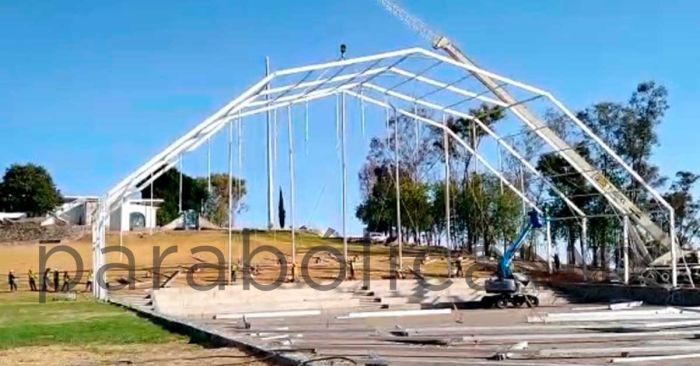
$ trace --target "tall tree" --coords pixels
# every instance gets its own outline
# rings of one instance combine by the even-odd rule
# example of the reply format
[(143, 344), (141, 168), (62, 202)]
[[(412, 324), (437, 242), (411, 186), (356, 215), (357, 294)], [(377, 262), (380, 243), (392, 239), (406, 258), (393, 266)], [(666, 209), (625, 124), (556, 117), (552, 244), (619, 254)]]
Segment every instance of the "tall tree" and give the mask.
[(675, 217), (675, 226), (679, 244), (683, 247), (690, 245), (700, 236), (700, 202), (693, 197), (692, 191), (700, 176), (687, 171), (680, 171), (676, 173), (676, 180), (671, 184), (670, 191), (663, 195), (664, 197), (674, 209)]
[(284, 228), (285, 226), (286, 213), (284, 203), (282, 191), (281, 186), (279, 190), (278, 209), (278, 216), (280, 228)]
[(40, 216), (54, 210), (61, 204), (62, 198), (60, 193), (56, 187), (51, 176), (47, 170), (41, 166), (35, 165), (30, 163), (25, 165), (14, 164), (7, 168), (0, 184), (0, 211), (15, 212), (22, 212), (26, 213), (30, 216)]
[[(180, 214), (179, 210), (180, 194), (180, 170), (173, 168), (163, 174), (153, 182), (153, 199), (163, 199), (164, 201), (157, 211), (157, 221), (158, 225), (164, 225), (177, 218)], [(182, 176), (182, 211), (193, 210), (200, 213), (208, 197), (206, 181), (199, 180), (183, 173)], [(150, 185), (146, 185), (141, 192), (142, 197), (146, 199), (151, 199)]]
[[(537, 164), (537, 169), (545, 176), (565, 195), (579, 208), (586, 209), (593, 197), (593, 192), (583, 176), (576, 170), (562, 157), (555, 153), (550, 153), (541, 156)], [(552, 230), (554, 236), (564, 238), (567, 243), (568, 263), (575, 264), (575, 243), (580, 237), (581, 232), (580, 221), (573, 219), (576, 214), (561, 200), (556, 200), (551, 204), (550, 213), (551, 217), (568, 218), (553, 221)], [(582, 157), (588, 159), (589, 151), (585, 145), (580, 144), (574, 148)], [(550, 190), (550, 196), (557, 197), (554, 192)]]
[[(227, 226), (229, 218), (228, 212), (229, 200), (229, 176), (225, 173), (213, 173), (211, 177), (211, 183), (212, 189), (207, 200), (204, 210), (206, 216), (210, 221), (219, 226)], [(234, 177), (230, 180), (232, 197), (232, 212), (235, 223), (235, 214), (239, 213), (245, 210), (246, 206), (241, 202), (247, 193), (247, 188), (246, 181), (241, 178)], [(207, 186), (207, 177), (197, 178), (199, 184)]]

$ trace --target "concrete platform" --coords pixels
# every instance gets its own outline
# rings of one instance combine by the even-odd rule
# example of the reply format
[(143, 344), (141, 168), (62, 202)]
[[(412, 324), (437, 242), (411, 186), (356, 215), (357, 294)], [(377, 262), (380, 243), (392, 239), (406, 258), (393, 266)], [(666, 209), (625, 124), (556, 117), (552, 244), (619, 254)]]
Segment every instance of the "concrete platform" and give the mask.
[(647, 304), (660, 305), (689, 306), (700, 306), (700, 289), (684, 288), (675, 289), (660, 287), (611, 284), (571, 283), (558, 283), (551, 286), (571, 301), (586, 303), (597, 302), (636, 301), (642, 301)]

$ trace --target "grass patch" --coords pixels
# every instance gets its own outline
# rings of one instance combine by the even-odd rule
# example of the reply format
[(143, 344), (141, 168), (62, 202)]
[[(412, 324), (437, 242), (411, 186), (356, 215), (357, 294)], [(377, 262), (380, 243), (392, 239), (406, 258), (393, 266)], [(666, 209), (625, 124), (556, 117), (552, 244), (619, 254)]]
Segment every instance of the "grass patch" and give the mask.
[(111, 305), (99, 303), (87, 297), (81, 297), (76, 301), (51, 301), (52, 295), (47, 293), (47, 303), (39, 303), (38, 293), (0, 294), (0, 349), (27, 346), (39, 346), (57, 344), (78, 344), (82, 345), (101, 344), (166, 343), (184, 338), (170, 333), (158, 326), (124, 309)]

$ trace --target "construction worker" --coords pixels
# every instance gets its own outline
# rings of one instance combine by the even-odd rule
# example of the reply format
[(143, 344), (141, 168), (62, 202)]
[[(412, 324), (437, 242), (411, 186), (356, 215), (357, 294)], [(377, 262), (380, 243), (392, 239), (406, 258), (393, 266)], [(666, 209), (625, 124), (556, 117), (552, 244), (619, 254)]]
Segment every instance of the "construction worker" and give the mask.
[(455, 277), (460, 278), (464, 276), (462, 265), (462, 256), (458, 256), (455, 262), (456, 272)]
[(85, 292), (92, 291), (93, 279), (94, 275), (92, 270), (90, 270), (88, 276), (85, 287)]
[(51, 270), (50, 268), (46, 268), (45, 272), (44, 272), (42, 284), (42, 291), (46, 292), (47, 290), (48, 292), (49, 281), (50, 283), (49, 275)]
[(15, 277), (14, 271), (12, 268), (9, 272), (8, 277), (8, 281), (10, 288), (10, 292), (16, 292), (17, 290), (16, 275)]
[(349, 276), (346, 278), (349, 280), (354, 280), (355, 278), (355, 271), (354, 264), (357, 259), (357, 257), (355, 257), (349, 261), (348, 264), (349, 272)]
[(30, 269), (28, 271), (28, 280), (31, 292), (32, 291), (37, 291), (37, 287), (36, 283), (37, 279), (37, 275)]
[(232, 262), (231, 267), (231, 282), (234, 283), (236, 282), (237, 276), (237, 272), (239, 268), (239, 267), (237, 262)]
[(68, 292), (70, 288), (70, 276), (69, 276), (67, 271), (64, 271), (63, 278), (63, 284), (61, 290), (63, 292)]
[(58, 292), (59, 290), (59, 271), (58, 269), (54, 269), (53, 276), (53, 280), (54, 292)]

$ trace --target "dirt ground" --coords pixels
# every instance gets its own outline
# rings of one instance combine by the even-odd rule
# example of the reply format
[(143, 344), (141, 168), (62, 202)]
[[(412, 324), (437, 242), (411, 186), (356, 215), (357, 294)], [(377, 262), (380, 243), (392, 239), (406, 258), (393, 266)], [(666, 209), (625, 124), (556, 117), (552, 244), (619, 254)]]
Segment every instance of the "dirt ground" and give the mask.
[[(162, 256), (161, 273), (166, 276), (179, 268), (183, 274), (194, 264), (216, 264), (221, 260), (225, 262), (228, 255), (228, 235), (226, 231), (159, 231), (152, 233), (124, 233), (121, 244), (133, 254), (133, 259), (117, 252), (107, 254), (107, 263), (132, 263), (136, 271), (135, 278), (145, 286), (149, 285), (157, 252)], [(81, 260), (84, 271), (91, 269), (92, 261), (90, 234), (78, 239), (57, 244), (19, 243), (0, 243), (0, 273), (4, 274), (13, 268), (19, 280), (20, 288), (27, 287), (27, 270), (38, 271), (41, 252), (47, 258), (45, 267), (73, 273), (78, 267), (74, 258), (60, 248), (73, 248)], [(406, 245), (403, 249), (404, 267), (412, 267), (425, 255), (425, 260), (418, 266), (425, 276), (447, 276), (447, 263), (444, 256), (438, 249)], [(289, 231), (274, 232), (251, 232), (249, 236), (249, 254), (263, 246), (269, 246), (280, 250), (291, 265), (291, 235)], [(309, 274), (316, 279), (331, 279), (338, 275), (339, 263), (328, 251), (309, 255), (307, 266)], [(343, 249), (341, 239), (325, 239), (310, 233), (297, 233), (297, 275), (306, 255), (311, 248), (321, 246), (332, 247), (340, 256)], [(390, 247), (376, 244), (368, 246), (370, 275), (373, 279), (390, 276)], [(256, 279), (262, 282), (271, 281), (279, 275), (280, 269), (277, 256), (267, 251), (263, 251), (251, 258), (251, 264), (261, 269)], [(348, 256), (355, 259), (356, 278), (363, 275), (364, 243), (351, 243), (348, 247)], [(233, 234), (231, 253), (235, 261), (242, 257), (244, 250), (240, 231)], [(197, 271), (194, 276), (202, 281), (214, 281), (218, 275), (215, 269), (205, 268)], [(119, 233), (109, 233), (107, 237), (108, 246), (119, 247)], [(219, 251), (221, 258), (217, 259), (217, 255), (208, 251), (193, 254), (194, 248), (209, 246)], [(108, 277), (112, 280), (129, 275), (125, 270), (116, 269), (109, 272)], [(488, 265), (478, 271), (491, 271)], [(177, 280), (184, 285), (184, 277)]]
[(164, 344), (101, 345), (77, 346), (60, 345), (33, 347), (24, 347), (0, 351), (0, 365), (23, 365), (32, 366), (69, 365), (80, 366), (103, 365), (131, 365), (158, 366), (175, 365), (179, 366), (224, 365), (271, 365), (262, 359), (251, 356), (235, 348), (207, 348), (183, 342), (173, 342)]

